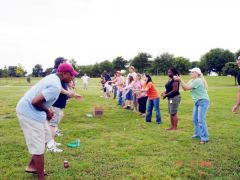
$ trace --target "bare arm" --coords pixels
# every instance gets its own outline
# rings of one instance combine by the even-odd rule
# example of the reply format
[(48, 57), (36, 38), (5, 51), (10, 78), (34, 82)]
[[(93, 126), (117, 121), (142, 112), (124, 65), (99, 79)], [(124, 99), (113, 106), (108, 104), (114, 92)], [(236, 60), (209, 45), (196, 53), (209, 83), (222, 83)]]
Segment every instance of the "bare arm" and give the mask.
[(175, 82), (172, 84), (173, 90), (168, 93), (164, 93), (166, 92), (162, 93), (163, 97), (164, 98), (168, 97), (168, 96), (177, 91), (178, 91), (178, 82)]
[(238, 88), (237, 97), (237, 103), (239, 107), (240, 105), (240, 88)]
[(237, 97), (237, 101), (235, 105), (233, 106), (232, 111), (232, 112), (237, 113), (240, 105), (240, 87), (238, 87)]
[(48, 120), (52, 119), (53, 115), (54, 115), (53, 111), (45, 107), (43, 103), (46, 101), (43, 95), (41, 94), (37, 96), (32, 100), (32, 104), (37, 110), (42, 111), (43, 111), (47, 114), (47, 118)]
[(184, 91), (191, 90), (192, 90), (192, 87), (184, 82), (181, 77), (182, 76), (176, 76), (174, 79), (178, 81), (180, 81), (181, 87), (182, 87)]
[(181, 81), (181, 87), (182, 87), (184, 91), (191, 90), (192, 90), (192, 88), (189, 84), (188, 86), (184, 81)]

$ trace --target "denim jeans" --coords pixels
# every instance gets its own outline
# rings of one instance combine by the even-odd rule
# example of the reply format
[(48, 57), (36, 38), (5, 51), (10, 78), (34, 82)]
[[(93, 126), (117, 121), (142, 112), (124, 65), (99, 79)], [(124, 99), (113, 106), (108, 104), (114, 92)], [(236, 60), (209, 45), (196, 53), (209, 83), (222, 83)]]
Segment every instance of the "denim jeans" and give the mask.
[(157, 98), (152, 100), (148, 99), (148, 105), (146, 118), (146, 122), (151, 122), (152, 114), (153, 107), (155, 108), (156, 114), (156, 123), (161, 123), (161, 115), (159, 106), (160, 98)]
[(122, 103), (122, 91), (119, 91), (118, 96), (118, 105), (122, 105), (123, 101)]
[(205, 99), (199, 99), (195, 104), (193, 112), (193, 118), (192, 116), (194, 128), (194, 136), (196, 137), (200, 137), (201, 141), (207, 141), (209, 140), (208, 133), (208, 128), (206, 122), (206, 117), (207, 111), (209, 107), (209, 100)]

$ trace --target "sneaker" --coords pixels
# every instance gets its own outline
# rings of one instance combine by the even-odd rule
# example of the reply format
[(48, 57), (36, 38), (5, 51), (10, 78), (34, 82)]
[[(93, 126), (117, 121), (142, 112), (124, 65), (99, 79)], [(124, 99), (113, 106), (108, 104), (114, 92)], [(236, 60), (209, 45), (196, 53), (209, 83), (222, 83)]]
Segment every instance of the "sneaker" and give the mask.
[(194, 134), (192, 137), (192, 138), (199, 139), (200, 139), (200, 136)]
[(62, 131), (58, 129), (56, 132), (56, 136), (63, 136), (63, 135)]
[(209, 142), (208, 141), (200, 141), (200, 144), (204, 144)]
[(54, 145), (55, 146), (53, 146), (49, 148), (47, 146), (47, 151), (50, 152), (64, 152), (62, 151), (64, 150), (60, 149)]
[(56, 147), (61, 146), (61, 143), (59, 143), (55, 142), (55, 145)]

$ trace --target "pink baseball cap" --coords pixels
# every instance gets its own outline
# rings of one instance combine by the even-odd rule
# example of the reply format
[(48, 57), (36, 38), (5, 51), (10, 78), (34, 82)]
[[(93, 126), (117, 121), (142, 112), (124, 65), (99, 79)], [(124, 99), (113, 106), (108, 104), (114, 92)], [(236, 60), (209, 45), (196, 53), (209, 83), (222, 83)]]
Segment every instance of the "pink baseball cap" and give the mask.
[(60, 64), (57, 70), (57, 72), (69, 72), (72, 76), (76, 77), (78, 74), (79, 73), (75, 71), (71, 64), (65, 63), (61, 64)]

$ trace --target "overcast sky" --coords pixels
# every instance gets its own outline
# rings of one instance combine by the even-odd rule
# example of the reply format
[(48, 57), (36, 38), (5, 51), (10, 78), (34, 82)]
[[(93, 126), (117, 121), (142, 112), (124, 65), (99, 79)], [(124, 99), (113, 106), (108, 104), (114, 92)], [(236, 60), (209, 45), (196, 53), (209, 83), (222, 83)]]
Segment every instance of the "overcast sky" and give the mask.
[(126, 59), (132, 58), (140, 52), (145, 52), (149, 53), (155, 57), (164, 52), (168, 52), (177, 56), (183, 56), (192, 60), (197, 60), (205, 53), (213, 48), (223, 48), (235, 52), (240, 48), (240, 0), (0, 0), (0, 42), (1, 68), (5, 65), (16, 65), (20, 62), (30, 74), (33, 65), (42, 64), (44, 68), (52, 67), (55, 58), (61, 56), (65, 57), (69, 59), (74, 58), (79, 65), (93, 64), (105, 60), (112, 60), (118, 56), (122, 56)]

